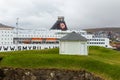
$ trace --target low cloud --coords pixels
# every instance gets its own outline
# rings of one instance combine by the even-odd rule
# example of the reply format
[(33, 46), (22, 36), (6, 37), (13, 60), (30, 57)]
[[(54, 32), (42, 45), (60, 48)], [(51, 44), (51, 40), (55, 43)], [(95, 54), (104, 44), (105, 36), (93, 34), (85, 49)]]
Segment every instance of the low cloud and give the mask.
[(0, 11), (1, 9), (0, 16), (0, 23), (6, 24), (8, 25), (15, 26), (17, 16), (18, 18), (19, 16), (19, 27), (24, 28), (50, 28), (56, 22), (57, 18), (57, 16), (64, 16), (67, 24), (69, 28), (80, 28), (99, 27), (120, 27), (120, 15), (119, 17), (120, 11), (120, 1), (118, 0), (58, 0), (43, 0), (45, 1), (37, 0), (0, 0)]

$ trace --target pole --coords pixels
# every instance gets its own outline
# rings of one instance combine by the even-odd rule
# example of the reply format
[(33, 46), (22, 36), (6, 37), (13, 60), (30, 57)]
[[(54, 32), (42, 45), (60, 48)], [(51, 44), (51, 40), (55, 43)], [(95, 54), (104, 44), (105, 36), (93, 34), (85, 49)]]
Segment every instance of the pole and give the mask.
[(18, 37), (18, 22), (19, 18), (16, 18), (16, 50), (18, 50), (18, 40), (19, 42)]

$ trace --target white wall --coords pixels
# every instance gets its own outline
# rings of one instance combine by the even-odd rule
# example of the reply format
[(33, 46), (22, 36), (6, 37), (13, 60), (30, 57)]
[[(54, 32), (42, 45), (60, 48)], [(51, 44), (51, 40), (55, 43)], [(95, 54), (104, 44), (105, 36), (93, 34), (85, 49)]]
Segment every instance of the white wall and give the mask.
[(60, 48), (59, 52), (60, 54), (64, 54), (77, 55), (87, 55), (88, 54), (87, 49), (87, 42), (73, 41), (60, 41)]

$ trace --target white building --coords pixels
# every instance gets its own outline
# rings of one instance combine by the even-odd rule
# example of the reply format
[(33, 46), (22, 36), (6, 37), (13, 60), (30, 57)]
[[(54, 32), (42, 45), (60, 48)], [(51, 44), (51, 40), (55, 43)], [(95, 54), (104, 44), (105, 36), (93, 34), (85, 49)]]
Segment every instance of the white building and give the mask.
[(87, 41), (87, 39), (79, 34), (74, 32), (73, 32), (71, 33), (70, 33), (65, 36), (61, 38), (60, 39), (59, 53), (61, 54), (74, 55), (88, 55)]

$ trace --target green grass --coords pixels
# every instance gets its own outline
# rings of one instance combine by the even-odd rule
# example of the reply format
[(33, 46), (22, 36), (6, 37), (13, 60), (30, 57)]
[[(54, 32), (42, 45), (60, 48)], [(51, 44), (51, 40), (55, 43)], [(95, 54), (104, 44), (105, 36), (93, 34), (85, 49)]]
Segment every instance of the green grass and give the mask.
[(17, 68), (15, 67), (24, 68), (50, 68), (67, 69), (73, 69), (77, 70), (84, 69), (102, 77), (107, 80), (120, 80), (120, 52), (118, 51), (113, 50), (104, 48), (102, 47), (90, 47), (89, 50), (89, 55), (87, 56), (82, 56), (64, 55), (58, 55), (59, 51), (58, 49), (54, 49), (38, 50), (25, 51), (7, 52), (2, 52), (0, 53), (0, 57), (3, 57), (2, 61), (0, 63), (0, 67), (12, 67)]

